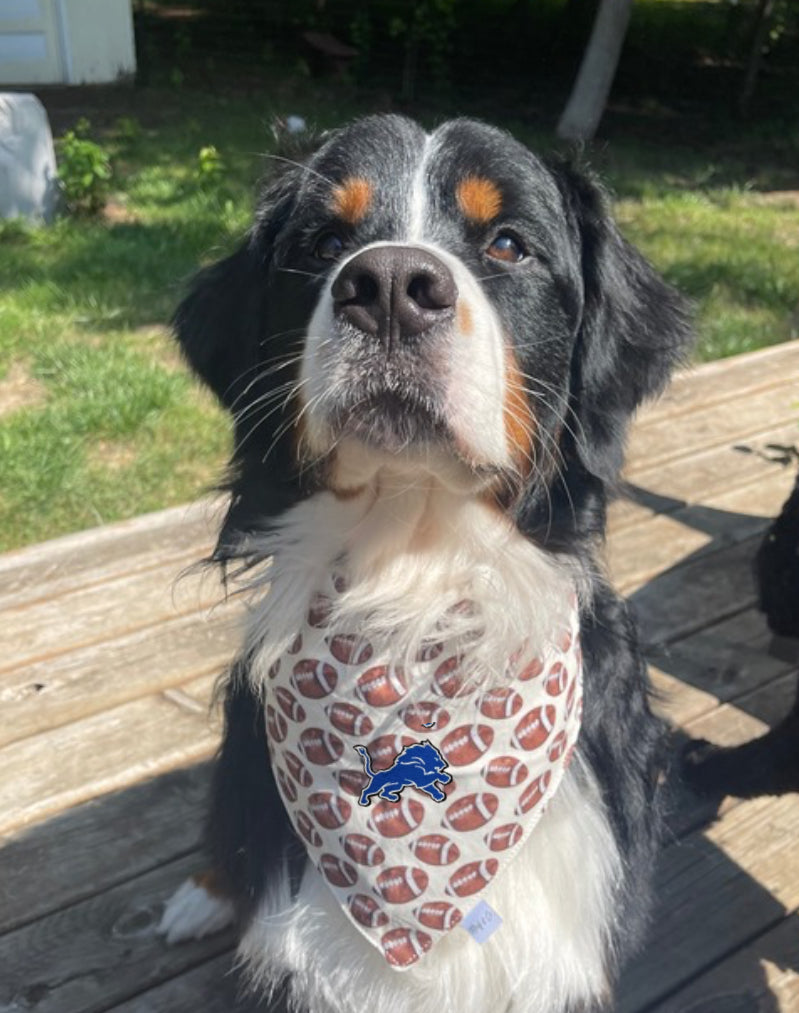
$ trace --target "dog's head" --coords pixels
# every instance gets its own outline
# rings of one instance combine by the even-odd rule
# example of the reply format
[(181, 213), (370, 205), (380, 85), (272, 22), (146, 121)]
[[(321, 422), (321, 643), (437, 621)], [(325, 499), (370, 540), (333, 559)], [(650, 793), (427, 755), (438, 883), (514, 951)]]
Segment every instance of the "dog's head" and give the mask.
[(547, 164), (501, 130), (466, 119), (446, 123), (430, 134), (405, 118), (379, 115), (331, 133), (303, 163), (286, 163), (264, 191), (249, 238), (237, 253), (203, 272), (176, 315), (176, 330), (189, 361), (236, 417), (230, 531), (250, 528), (321, 486), (348, 497), (387, 465), (433, 470), (441, 481), (497, 501), (528, 533), (554, 538), (586, 522), (619, 472), (627, 421), (642, 399), (659, 391), (687, 346), (689, 331), (681, 300), (622, 237), (610, 218), (603, 194), (591, 180), (566, 165)]

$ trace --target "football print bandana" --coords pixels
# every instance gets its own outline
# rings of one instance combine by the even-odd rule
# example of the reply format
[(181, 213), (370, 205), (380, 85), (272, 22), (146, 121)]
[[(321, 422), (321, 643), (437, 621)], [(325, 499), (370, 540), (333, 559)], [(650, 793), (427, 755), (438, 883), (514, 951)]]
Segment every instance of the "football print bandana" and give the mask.
[(284, 806), (310, 857), (352, 922), (398, 971), (412, 965), (472, 910), (486, 888), (518, 854), (559, 785), (570, 760), (579, 733), (582, 704), (582, 679), (577, 610), (574, 606), (568, 626), (536, 657), (519, 650), (509, 661), (501, 686), (471, 687), (461, 673), (455, 644), (442, 641), (422, 650), (413, 665), (402, 668), (375, 654), (371, 645), (355, 633), (330, 635), (326, 623), (339, 581), (331, 576), (329, 585), (313, 597), (304, 625), (290, 648), (270, 669), (265, 701), (270, 757)]

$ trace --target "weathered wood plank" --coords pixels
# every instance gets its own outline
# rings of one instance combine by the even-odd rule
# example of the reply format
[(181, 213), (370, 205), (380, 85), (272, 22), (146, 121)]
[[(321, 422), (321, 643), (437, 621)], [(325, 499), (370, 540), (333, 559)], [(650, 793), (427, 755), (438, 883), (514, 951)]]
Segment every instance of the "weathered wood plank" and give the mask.
[(791, 670), (792, 664), (769, 654), (771, 634), (761, 613), (752, 608), (668, 645), (664, 650), (650, 653), (648, 659), (654, 684), (661, 697), (659, 710), (680, 727), (717, 708), (720, 702), (733, 701)]
[(197, 858), (192, 854), (0, 937), (0, 1009), (24, 1010), (28, 1013), (98, 1013), (209, 958), (230, 950), (233, 940), (230, 931), (199, 941), (169, 948), (155, 932), (165, 900), (189, 873), (196, 870)]
[(703, 364), (678, 372), (670, 386), (661, 398), (643, 408), (636, 419), (636, 427), (646, 426), (674, 416), (712, 405), (784, 382), (786, 377), (799, 375), (799, 341), (790, 341), (752, 352)]
[(701, 503), (681, 508), (666, 516), (653, 517), (648, 523), (617, 532), (609, 541), (607, 555), (611, 574), (616, 584), (623, 588), (637, 585), (657, 573), (675, 565), (690, 555), (693, 559), (762, 533), (779, 510), (793, 487), (795, 477), (793, 469), (784, 468), (770, 474), (767, 479), (715, 495), (704, 496)]
[(159, 624), (116, 639), (95, 644), (13, 669), (3, 675), (0, 681), (0, 704), (4, 721), (0, 727), (0, 746), (112, 708), (129, 700), (159, 691), (203, 674), (222, 670), (235, 653), (241, 638), (237, 608), (218, 608), (210, 615), (203, 611)]
[(726, 814), (718, 823), (666, 849), (657, 877), (659, 902), (646, 951), (624, 974), (617, 1013), (639, 1013), (779, 921), (787, 910), (794, 910), (799, 903), (799, 849), (795, 848), (799, 825), (799, 797), (791, 795), (776, 799), (761, 799), (743, 802)]
[(778, 1010), (784, 1013), (795, 1013), (799, 1008), (799, 918), (794, 910), (767, 932), (759, 936), (754, 942), (736, 951), (675, 994), (651, 1009), (651, 1013), (774, 1013)]
[(201, 844), (210, 774), (209, 764), (205, 763), (168, 773), (80, 805), (26, 830), (11, 840), (0, 840), (0, 934), (42, 917), (49, 911), (61, 909), (197, 849)]
[(75, 649), (128, 634), (160, 622), (216, 605), (222, 599), (222, 590), (217, 575), (212, 572), (180, 578), (180, 570), (171, 562), (144, 572), (116, 578), (50, 599), (3, 610), (0, 631), (0, 672)]
[(721, 447), (754, 436), (765, 428), (787, 423), (796, 418), (796, 405), (799, 394), (799, 380), (789, 375), (784, 383), (764, 391), (756, 391), (745, 396), (732, 398), (720, 404), (675, 417), (660, 424), (633, 429), (627, 454), (628, 468), (633, 470), (637, 465), (651, 466), (687, 456), (691, 453), (713, 447)]
[(191, 562), (202, 557), (213, 544), (222, 506), (221, 501), (203, 500), (198, 502), (145, 515), (115, 524), (80, 532), (4, 554), (0, 558), (0, 608), (15, 606), (61, 594), (173, 560)]
[(52, 816), (61, 810), (164, 772), (207, 759), (215, 751), (220, 727), (218, 716), (212, 716), (196, 701), (167, 696), (167, 692), (132, 701), (109, 710), (9, 745), (0, 750), (0, 770), (4, 771), (0, 785), (0, 833), (8, 833)]
[(797, 426), (794, 420), (785, 425), (766, 429), (755, 437), (702, 451), (650, 468), (642, 461), (638, 467), (625, 469), (625, 477), (631, 485), (631, 498), (620, 499), (612, 505), (610, 515), (610, 538), (627, 526), (646, 522), (657, 514), (667, 514), (693, 503), (702, 503), (706, 497), (753, 483), (768, 480), (771, 475), (787, 470), (784, 465), (770, 459), (766, 449), (768, 444), (791, 445), (797, 442)]
[(280, 999), (271, 1004), (260, 1002), (252, 996), (244, 994), (240, 977), (234, 967), (231, 955), (226, 954), (200, 966), (108, 1011), (108, 1013), (198, 1013), (200, 1001), (202, 1013), (286, 1013), (287, 1006)]
[(751, 570), (753, 558), (760, 540), (759, 536), (718, 552), (687, 561), (656, 576), (634, 590), (630, 600), (638, 620), (642, 641), (651, 650), (654, 646), (669, 643), (754, 605), (756, 596), (754, 580)]

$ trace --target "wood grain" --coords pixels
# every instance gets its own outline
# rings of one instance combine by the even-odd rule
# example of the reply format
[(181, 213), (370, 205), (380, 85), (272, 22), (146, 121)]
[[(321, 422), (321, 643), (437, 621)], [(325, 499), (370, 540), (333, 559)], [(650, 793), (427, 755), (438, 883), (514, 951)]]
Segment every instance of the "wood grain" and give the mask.
[(755, 936), (770, 929), (799, 905), (799, 849), (795, 846), (799, 829), (799, 796), (744, 801), (703, 833), (695, 833), (665, 851), (657, 878), (659, 902), (646, 951), (625, 973), (618, 1003), (618, 1013), (638, 1013), (747, 943)]
[(47, 818), (68, 807), (129, 786), (137, 781), (207, 759), (216, 749), (220, 728), (218, 716), (212, 716), (194, 700), (190, 706), (162, 693), (141, 698), (39, 735), (24, 739), (0, 749), (0, 770), (4, 771), (0, 785), (0, 833), (6, 834)]
[(189, 855), (11, 932), (0, 938), (0, 1009), (23, 1010), (27, 1013), (99, 1013), (212, 957), (229, 950), (234, 942), (230, 931), (202, 940), (168, 948), (156, 930), (165, 901), (187, 876), (197, 870), (197, 857)]
[(167, 562), (180, 560), (182, 565), (202, 558), (214, 543), (224, 499), (213, 499), (148, 514), (119, 523), (72, 534), (41, 544), (28, 547), (0, 556), (0, 608), (15, 606), (52, 597)]
[(210, 769), (207, 762), (149, 779), (75, 807), (0, 843), (0, 934), (108, 889), (200, 847), (209, 787)]

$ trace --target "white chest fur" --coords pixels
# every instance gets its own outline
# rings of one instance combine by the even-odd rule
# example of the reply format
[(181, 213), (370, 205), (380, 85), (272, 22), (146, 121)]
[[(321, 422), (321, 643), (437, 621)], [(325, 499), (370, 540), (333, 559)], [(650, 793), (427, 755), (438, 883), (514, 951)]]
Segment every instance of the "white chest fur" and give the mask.
[[(286, 871), (271, 875), (272, 887), (241, 941), (240, 955), (262, 988), (292, 973), (297, 1007), (312, 1013), (359, 1013), (368, 1008), (393, 1013), (506, 1013), (559, 1013), (576, 1002), (597, 1000), (607, 989), (608, 937), (621, 861), (592, 775), (582, 760), (578, 751), (562, 786), (517, 857), (484, 895), (504, 921), (503, 930), (480, 945), (460, 928), (449, 933), (426, 959), (399, 976), (345, 919), (327, 884), (309, 863), (298, 896), (291, 898)], [(520, 536), (498, 513), (431, 480), (413, 482), (383, 473), (380, 483), (345, 501), (325, 492), (297, 506), (285, 516), (264, 547), (273, 559), (264, 579), (272, 586), (252, 611), (249, 635), (254, 680), (267, 680), (270, 665), (289, 647), (314, 590), (334, 563), (346, 558), (350, 588), (340, 599), (338, 619), (349, 629), (357, 628), (400, 660), (417, 652), (435, 630), (437, 637), (458, 602), (467, 599), (479, 605), (472, 627), (453, 631), (469, 642), (473, 663), (487, 672), (506, 661), (509, 644), (543, 641), (567, 619), (575, 574)]]

